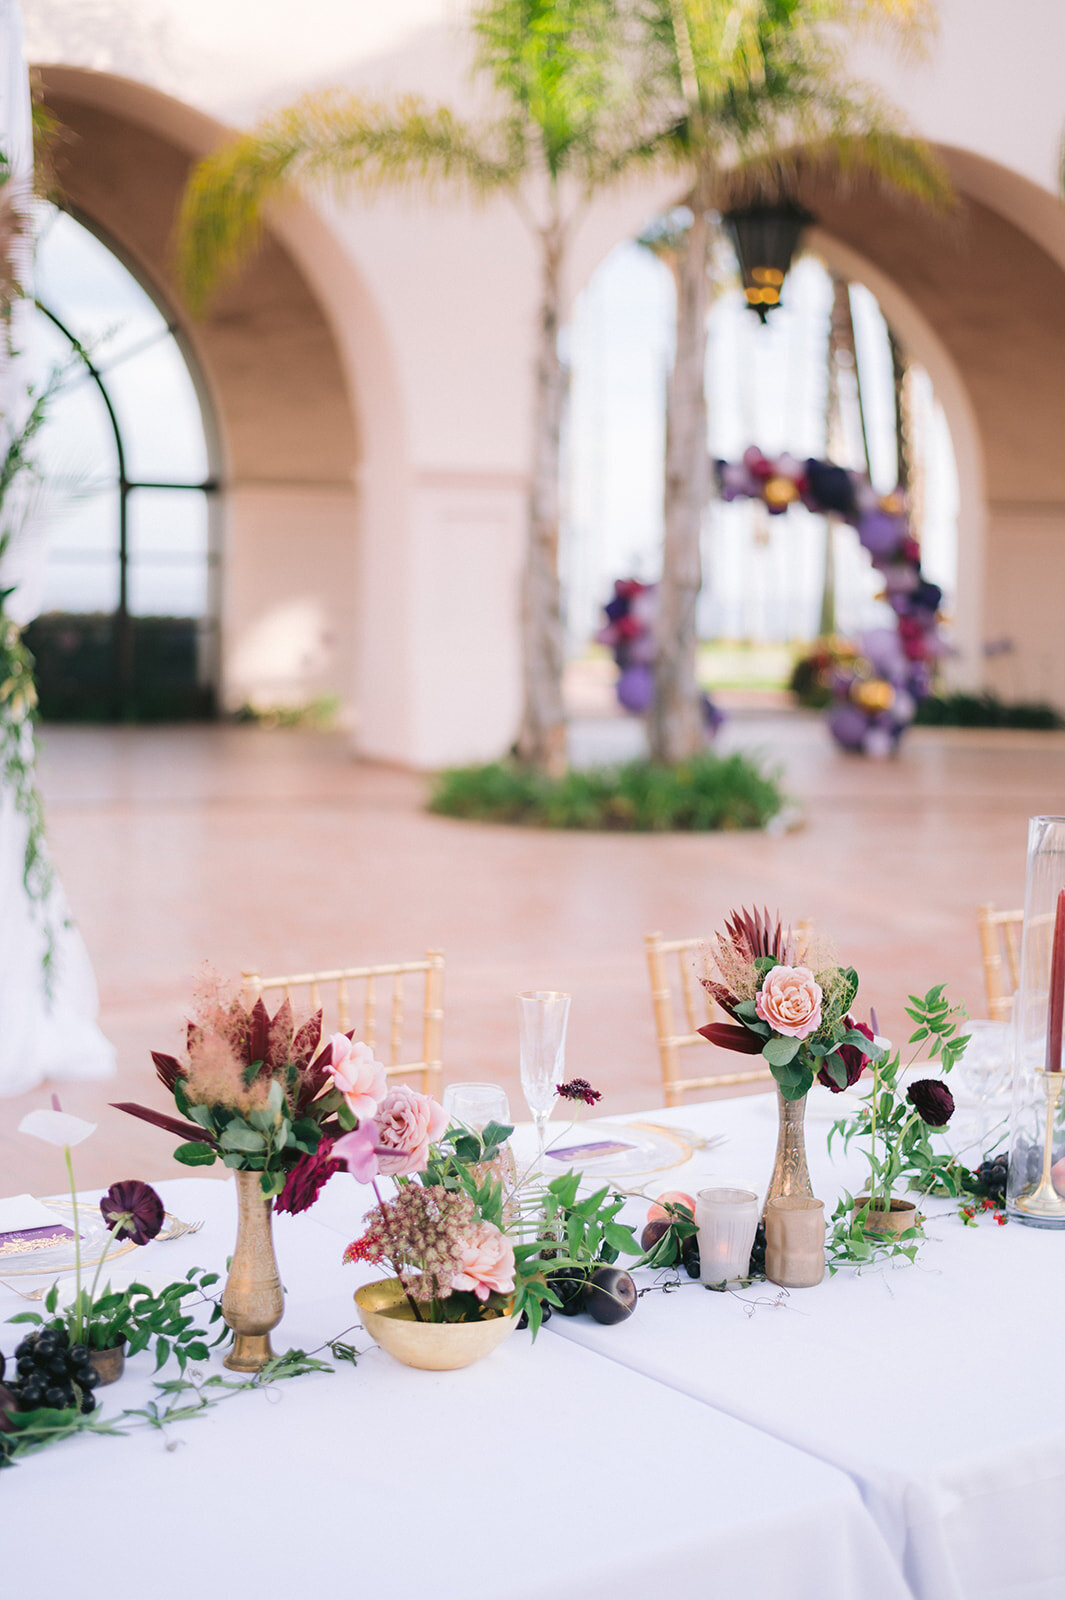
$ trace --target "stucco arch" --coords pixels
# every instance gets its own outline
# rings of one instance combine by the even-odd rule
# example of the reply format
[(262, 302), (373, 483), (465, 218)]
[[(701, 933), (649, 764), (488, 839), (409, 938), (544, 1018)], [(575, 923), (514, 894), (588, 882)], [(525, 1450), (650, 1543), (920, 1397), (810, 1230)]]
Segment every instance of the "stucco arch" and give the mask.
[(219, 292), (204, 318), (190, 316), (171, 266), (174, 216), (190, 165), (228, 134), (219, 122), (152, 88), (112, 74), (61, 66), (40, 67), (46, 102), (64, 127), (58, 160), (60, 182), (73, 208), (115, 246), (127, 263), (173, 312), (216, 423), (215, 454), (222, 491), (221, 701), (299, 702), (334, 694), (359, 721), (367, 691), (351, 615), (365, 606), (376, 577), (361, 532), (379, 516), (378, 501), (387, 492), (393, 524), (403, 516), (392, 487), (404, 448), (402, 414), (385, 333), (357, 269), (314, 208), (294, 198), (272, 215), (261, 247), (237, 281)]
[[(1065, 355), (1065, 208), (1051, 191), (971, 150), (941, 146), (959, 198), (955, 210), (944, 216), (886, 198), (868, 184), (827, 181), (804, 188), (801, 198), (819, 220), (807, 241), (825, 260), (872, 290), (908, 353), (928, 369), (948, 419), (959, 472), (959, 573), (952, 677), (958, 685), (989, 686), (1010, 697), (1045, 697), (1065, 706), (1065, 637), (1058, 616), (1065, 579), (1065, 457), (1059, 423)], [(572, 289), (575, 293), (613, 246), (638, 230), (648, 217), (677, 203), (677, 189), (664, 183), (625, 196), (609, 211), (593, 219), (576, 252)], [(983, 646), (990, 640), (1012, 640), (1011, 651), (986, 659)]]

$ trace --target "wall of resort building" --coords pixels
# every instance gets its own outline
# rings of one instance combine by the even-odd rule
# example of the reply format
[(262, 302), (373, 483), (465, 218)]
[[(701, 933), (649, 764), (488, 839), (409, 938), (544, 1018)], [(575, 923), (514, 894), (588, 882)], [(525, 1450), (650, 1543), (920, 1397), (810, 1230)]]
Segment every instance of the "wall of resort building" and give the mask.
[[(360, 752), (418, 766), (494, 756), (514, 737), (518, 698), (516, 587), (521, 556), (536, 281), (533, 243), (506, 202), (479, 209), (448, 195), (294, 200), (273, 213), (265, 249), (198, 322), (185, 313), (169, 262), (174, 207), (190, 162), (264, 110), (333, 83), (379, 93), (410, 88), (472, 108), (456, 4), (438, 0), (359, 8), (338, 0), (302, 0), (296, 26), (289, 0), (212, 4), (205, 0), (104, 0), (68, 26), (56, 0), (24, 0), (29, 46), (51, 105), (68, 129), (59, 162), (74, 212), (110, 242), (172, 312), (203, 388), (217, 465), (220, 568), (220, 691), (225, 705), (341, 696)], [(942, 0), (939, 33), (926, 61), (901, 63), (871, 54), (855, 65), (878, 79), (948, 161), (961, 201), (946, 222), (856, 191), (805, 194), (819, 221), (808, 242), (832, 265), (869, 285), (908, 352), (929, 371), (951, 427), (960, 489), (955, 681), (1065, 702), (1065, 637), (1056, 614), (1065, 566), (1065, 391), (1065, 211), (1055, 195), (1060, 122), (1055, 72), (1065, 50), (1065, 14), (1041, 0), (1020, 0), (1007, 14), (992, 0)], [(677, 198), (663, 180), (599, 204), (580, 231), (568, 292), (575, 295), (612, 247)], [(1012, 647), (987, 657), (988, 642)]]

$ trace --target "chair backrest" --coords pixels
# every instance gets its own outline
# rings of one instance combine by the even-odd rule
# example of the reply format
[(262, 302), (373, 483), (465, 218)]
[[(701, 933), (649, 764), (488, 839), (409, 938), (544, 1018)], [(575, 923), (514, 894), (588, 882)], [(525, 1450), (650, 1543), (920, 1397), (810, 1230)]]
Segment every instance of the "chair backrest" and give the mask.
[[(261, 996), (280, 993), (292, 1000), (294, 990), (308, 990), (311, 1009), (323, 1011), (323, 1036), (353, 1029), (384, 1061), (387, 1077), (420, 1078), (422, 1092), (438, 1094), (442, 1069), (443, 992), (444, 957), (440, 951), (430, 950), (422, 960), (309, 972), (286, 976), (264, 977), (254, 970), (243, 971), (245, 1003), (250, 1005)], [(421, 997), (413, 1006), (406, 1005), (406, 986), (418, 980)], [(385, 1015), (382, 1019), (377, 985), (387, 981), (388, 992), (384, 997)], [(417, 1032), (410, 1026), (416, 1018)]]
[[(768, 1067), (732, 1073), (722, 1073), (686, 1078), (680, 1075), (680, 1053), (695, 1045), (704, 1053), (708, 1043), (696, 1030), (714, 1018), (716, 1008), (710, 996), (695, 976), (693, 960), (706, 941), (699, 938), (666, 940), (659, 932), (646, 935), (646, 948), (651, 985), (654, 1016), (666, 1106), (681, 1104), (683, 1093), (772, 1081), (772, 1074)], [(674, 1004), (674, 974), (676, 990), (680, 997), (682, 1015), (679, 1025)]]
[(978, 925), (989, 1019), (997, 1021), (1007, 1020), (1012, 1016), (1013, 997), (1020, 983), (1020, 957), (1023, 911), (997, 911), (993, 905), (981, 905), (978, 911)]

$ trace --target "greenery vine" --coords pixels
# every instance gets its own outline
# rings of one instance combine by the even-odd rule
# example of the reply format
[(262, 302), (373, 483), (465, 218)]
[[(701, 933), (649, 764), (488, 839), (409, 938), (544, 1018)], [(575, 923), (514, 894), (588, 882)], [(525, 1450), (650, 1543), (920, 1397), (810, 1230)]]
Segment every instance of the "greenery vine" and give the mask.
[[(13, 588), (0, 588), (0, 777), (26, 827), (21, 879), (29, 902), (35, 907), (43, 929), (42, 964), (45, 996), (49, 1001), (53, 998), (58, 928), (49, 906), (56, 879), (46, 848), (43, 807), (37, 783), (32, 729), (36, 721), (38, 702), (32, 655), (22, 640), (20, 626), (7, 614), (6, 607)], [(40, 484), (40, 471), (32, 452), (32, 444), (45, 421), (50, 401), (61, 379), (58, 371), (31, 399), (31, 407), (21, 427), (11, 432), (0, 463), (0, 563), (11, 547), (20, 521), (9, 512), (10, 496), (16, 486)]]

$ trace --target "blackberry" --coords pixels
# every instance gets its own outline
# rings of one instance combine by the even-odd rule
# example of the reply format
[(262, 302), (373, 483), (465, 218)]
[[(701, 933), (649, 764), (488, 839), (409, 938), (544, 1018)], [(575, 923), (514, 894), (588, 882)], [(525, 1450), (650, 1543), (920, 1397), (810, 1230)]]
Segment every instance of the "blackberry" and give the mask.
[(564, 1316), (576, 1316), (583, 1307), (587, 1276), (586, 1271), (579, 1267), (561, 1267), (547, 1275), (547, 1281), (555, 1292), (561, 1304), (556, 1308)]
[[(552, 1314), (553, 1308), (550, 1303), (545, 1301), (541, 1303), (541, 1326), (549, 1320)], [(519, 1330), (527, 1329), (529, 1325), (528, 1313), (523, 1311), (520, 1317), (517, 1325)]]
[(26, 1336), (16, 1348), (16, 1375), (10, 1390), (20, 1411), (44, 1407), (60, 1410), (76, 1409), (86, 1414), (95, 1408), (96, 1402), (92, 1391), (98, 1383), (98, 1377), (91, 1363), (90, 1350), (83, 1345), (71, 1346), (68, 1331), (61, 1327), (38, 1330)]
[[(974, 1175), (977, 1192), (989, 1198), (997, 1205), (1001, 1206), (1005, 1204), (1008, 1179), (1008, 1158), (1004, 1153), (985, 1159), (977, 1168)], [(1039, 1164), (1041, 1172), (1041, 1157)]]
[(766, 1241), (766, 1233), (764, 1221), (759, 1221), (756, 1231), (750, 1257), (748, 1269), (748, 1277), (765, 1277)]

